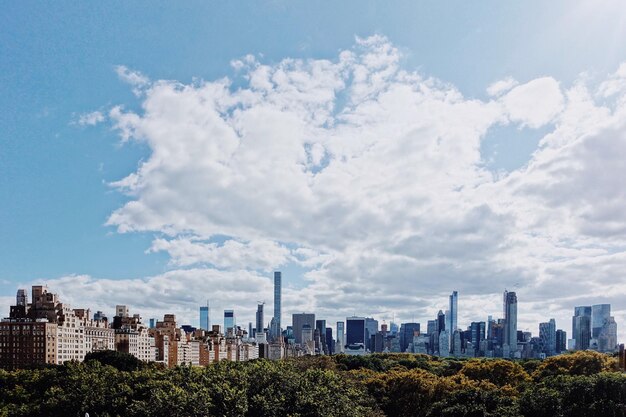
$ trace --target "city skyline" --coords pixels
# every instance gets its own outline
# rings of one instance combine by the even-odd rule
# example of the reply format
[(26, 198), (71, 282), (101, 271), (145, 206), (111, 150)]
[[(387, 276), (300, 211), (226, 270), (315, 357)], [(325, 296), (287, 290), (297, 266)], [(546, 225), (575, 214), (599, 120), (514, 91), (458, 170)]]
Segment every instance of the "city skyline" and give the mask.
[[(0, 20), (0, 254), (0, 309), (6, 311), (15, 301), (15, 290), (45, 283), (73, 306), (87, 305), (110, 314), (116, 304), (129, 305), (149, 318), (167, 310), (186, 323), (199, 324), (199, 307), (211, 301), (211, 323), (223, 323), (223, 310), (232, 309), (242, 328), (255, 321), (257, 302), (265, 300), (264, 325), (276, 314), (283, 329), (294, 313), (307, 311), (332, 324), (355, 314), (387, 322), (419, 322), (425, 329), (441, 309), (463, 326), (503, 314), (502, 291), (516, 292), (519, 302), (508, 304), (519, 329), (537, 333), (540, 322), (552, 345), (550, 317), (571, 333), (573, 307), (609, 304), (622, 342), (626, 336), (626, 217), (623, 173), (626, 169), (626, 12), (620, 0), (543, 3), (537, 0), (516, 4), (488, 1), (483, 4), (402, 2), (393, 8), (367, 0), (341, 4), (271, 2), (243, 5), (196, 2), (152, 8), (136, 3), (111, 8), (97, 3), (78, 8), (64, 2), (52, 5), (20, 2), (7, 5)], [(275, 271), (281, 271), (280, 297), (274, 297)], [(591, 312), (576, 319), (582, 325), (593, 319)], [(458, 290), (458, 314), (449, 296)], [(591, 322), (590, 339), (600, 327)], [(446, 341), (454, 349), (454, 333)], [(594, 317), (605, 317), (601, 306)]]

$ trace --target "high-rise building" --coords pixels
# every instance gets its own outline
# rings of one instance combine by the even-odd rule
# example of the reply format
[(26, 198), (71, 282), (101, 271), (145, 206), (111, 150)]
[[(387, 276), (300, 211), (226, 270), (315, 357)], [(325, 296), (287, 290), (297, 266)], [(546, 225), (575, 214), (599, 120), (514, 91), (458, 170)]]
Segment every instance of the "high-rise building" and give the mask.
[(336, 325), (337, 333), (336, 349), (336, 353), (343, 353), (345, 349), (345, 332), (344, 334), (345, 328), (344, 330), (345, 323), (342, 321), (338, 321)]
[(451, 325), (449, 331), (454, 332), (458, 327), (457, 319), (458, 319), (458, 291), (453, 291), (449, 298), (450, 323)]
[(311, 330), (311, 340), (313, 340), (313, 331), (315, 328), (315, 314), (301, 313), (297, 313), (292, 315), (292, 325), (295, 343), (298, 344), (302, 344), (303, 342), (302, 336), (303, 326), (308, 325)]
[(228, 333), (229, 330), (235, 331), (234, 330), (236, 326), (236, 320), (234, 310), (230, 309), (226, 309), (225, 311), (224, 309), (224, 333)]
[(559, 328), (556, 332), (556, 353), (558, 354), (563, 352), (566, 351), (567, 347), (567, 335), (565, 331), (560, 329)]
[(478, 352), (480, 347), (481, 342), (486, 339), (486, 322), (472, 322), (470, 326), (471, 338), (471, 342), (474, 349)]
[(401, 323), (400, 330), (400, 348), (401, 352), (406, 352), (409, 344), (413, 342), (414, 335), (419, 335), (420, 331), (420, 323)]
[(378, 321), (372, 318), (366, 318), (366, 324), (365, 322), (366, 329), (366, 333), (365, 344), (366, 348), (372, 351), (371, 341), (371, 337), (377, 333), (378, 331)]
[(327, 354), (334, 354), (335, 352), (335, 346), (332, 334), (332, 328), (328, 327), (326, 327), (325, 337), (326, 341), (327, 350)]
[(539, 336), (543, 348), (543, 352), (548, 356), (556, 355), (557, 346), (556, 335), (556, 325), (554, 319), (551, 318), (549, 322), (539, 324)]
[(273, 329), (272, 339), (276, 340), (280, 337), (281, 329), (281, 303), (282, 273), (279, 271), (274, 271), (274, 325), (272, 331)]
[(366, 326), (365, 328), (366, 319), (363, 317), (359, 317), (353, 316), (346, 318), (346, 345), (361, 344), (366, 345)]
[(592, 306), (591, 317), (591, 337), (595, 339), (599, 337), (601, 332), (604, 325), (609, 319), (611, 315), (611, 308), (610, 304), (599, 304)]
[(504, 296), (504, 337), (503, 344), (508, 346), (508, 350), (511, 354), (517, 351), (517, 298), (515, 292), (504, 291)]
[(208, 301), (206, 306), (200, 306), (199, 311), (199, 317), (200, 329), (206, 330), (210, 330), (209, 309)]
[(256, 318), (256, 325), (255, 329), (257, 335), (263, 333), (264, 325), (264, 303), (259, 303), (257, 307)]
[(579, 306), (574, 308), (574, 315), (572, 318), (572, 338), (575, 340), (574, 345), (575, 350), (588, 350), (591, 337), (591, 324), (592, 306)]

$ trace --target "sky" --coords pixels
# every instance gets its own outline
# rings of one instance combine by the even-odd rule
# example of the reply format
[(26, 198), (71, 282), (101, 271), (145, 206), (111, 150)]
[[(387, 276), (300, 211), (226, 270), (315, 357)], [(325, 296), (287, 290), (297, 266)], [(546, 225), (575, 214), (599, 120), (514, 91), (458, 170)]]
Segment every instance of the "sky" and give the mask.
[(266, 301), (266, 321), (271, 318), (273, 270), (283, 270), (283, 324), (288, 324), (292, 313), (307, 311), (333, 322), (354, 314), (395, 322), (432, 320), (454, 289), (459, 292), (459, 326), (502, 315), (502, 292), (517, 291), (520, 328), (538, 334), (538, 323), (554, 318), (570, 334), (573, 306), (611, 303), (622, 343), (626, 338), (626, 12), (620, 0), (506, 2), (340, 1), (259, 2), (58, 2), (47, 4), (31, 1), (6, 3), (0, 12), (0, 314), (7, 315), (17, 289), (43, 283), (75, 308), (88, 307), (111, 314), (119, 303), (147, 318), (175, 312), (182, 323), (198, 324), (198, 306), (210, 299), (213, 323), (221, 323), (221, 310), (233, 307), (241, 325), (253, 320), (257, 302)]

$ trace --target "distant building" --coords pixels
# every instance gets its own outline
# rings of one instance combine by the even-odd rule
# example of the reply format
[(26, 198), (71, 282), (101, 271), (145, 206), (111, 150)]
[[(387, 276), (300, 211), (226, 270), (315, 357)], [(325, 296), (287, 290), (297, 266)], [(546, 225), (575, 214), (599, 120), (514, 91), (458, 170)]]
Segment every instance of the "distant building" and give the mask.
[(567, 334), (564, 330), (558, 329), (556, 332), (556, 353), (558, 354), (566, 351), (567, 349)]
[(574, 315), (572, 318), (572, 337), (575, 341), (574, 349), (578, 350), (585, 350), (589, 348), (591, 337), (591, 320), (592, 310), (591, 306), (580, 306), (574, 308)]
[(361, 344), (365, 347), (366, 335), (366, 330), (365, 326), (366, 320), (364, 317), (358, 317), (355, 316), (351, 317), (346, 317), (346, 345), (350, 345)]
[(224, 332), (226, 333), (230, 331), (234, 331), (236, 326), (236, 320), (234, 310), (230, 309), (226, 309), (228, 310), (224, 310)]
[[(308, 325), (312, 332), (315, 327), (315, 314), (301, 313), (297, 313), (292, 315), (292, 326), (295, 343), (300, 345), (303, 344), (303, 333), (302, 335), (304, 325)], [(311, 332), (311, 341), (313, 336)]]
[(337, 335), (336, 338), (336, 353), (343, 353), (345, 348), (345, 323), (342, 321), (338, 321), (336, 324)]
[(279, 271), (274, 271), (274, 313), (272, 327), (272, 340), (275, 340), (279, 338), (281, 334), (281, 316), (282, 294), (282, 273)]
[(200, 306), (199, 309), (199, 328), (205, 330), (210, 330), (210, 320), (209, 313), (210, 315), (208, 301), (206, 306)]
[[(517, 351), (517, 298), (515, 292), (504, 291), (504, 338), (503, 345), (508, 345), (508, 352), (511, 354)], [(503, 355), (504, 357), (508, 357), (508, 355)]]
[(400, 347), (401, 352), (406, 352), (409, 344), (413, 342), (414, 335), (420, 335), (420, 323), (409, 322), (411, 323), (401, 323), (400, 330), (400, 335), (399, 339)]

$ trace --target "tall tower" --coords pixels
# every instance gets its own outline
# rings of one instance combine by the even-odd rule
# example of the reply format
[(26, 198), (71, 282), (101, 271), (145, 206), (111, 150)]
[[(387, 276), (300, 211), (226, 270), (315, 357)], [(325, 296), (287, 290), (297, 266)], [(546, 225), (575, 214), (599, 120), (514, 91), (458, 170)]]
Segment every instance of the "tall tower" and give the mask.
[(199, 312), (200, 318), (199, 316), (200, 328), (206, 330), (210, 330), (209, 305), (209, 301), (207, 299), (207, 305), (205, 306), (200, 306)]
[(259, 302), (258, 305), (256, 315), (256, 324), (255, 331), (256, 329), (256, 334), (260, 334), (263, 333), (264, 323), (264, 302)]
[(457, 322), (458, 314), (458, 291), (453, 291), (449, 298), (449, 309), (451, 318), (450, 319), (451, 328), (447, 330), (449, 330), (452, 332), (458, 328)]
[(453, 291), (449, 298), (449, 329), (448, 327), (450, 337), (449, 346), (450, 352), (453, 352), (455, 348), (454, 341), (454, 333), (458, 327), (457, 323), (458, 313), (458, 291)]
[(575, 346), (573, 347), (577, 350), (585, 350), (589, 348), (591, 336), (591, 326), (592, 306), (577, 306), (574, 310), (574, 315), (572, 318), (572, 337), (575, 341)]
[(272, 338), (275, 340), (280, 337), (281, 329), (281, 296), (282, 274), (280, 271), (275, 271), (274, 274), (274, 322), (274, 326)]
[(517, 351), (517, 298), (515, 292), (509, 292), (505, 290), (504, 295), (504, 328), (504, 337), (503, 343), (509, 346), (509, 351), (512, 353)]

